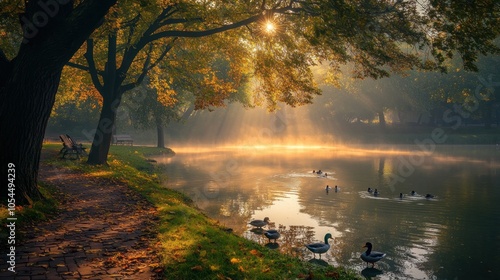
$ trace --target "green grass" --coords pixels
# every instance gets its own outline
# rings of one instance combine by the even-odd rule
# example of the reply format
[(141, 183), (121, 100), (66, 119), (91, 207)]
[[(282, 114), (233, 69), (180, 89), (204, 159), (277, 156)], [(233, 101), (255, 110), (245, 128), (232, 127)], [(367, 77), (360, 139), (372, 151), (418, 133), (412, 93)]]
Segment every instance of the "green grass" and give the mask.
[[(53, 187), (42, 182), (39, 186), (40, 191), (45, 198), (44, 200), (36, 201), (31, 205), (22, 207), (18, 205), (15, 210), (16, 224), (16, 242), (22, 242), (23, 238), (23, 231), (19, 231), (19, 225), (24, 226), (41, 222), (55, 215), (58, 209), (58, 203), (55, 198), (58, 194), (57, 190)], [(8, 246), (8, 242), (2, 242), (7, 239), (9, 235), (9, 229), (5, 226), (0, 227), (0, 240), (2, 240), (0, 247), (0, 249), (4, 249)], [(2, 204), (0, 207), (0, 219), (7, 224), (7, 218), (10, 217), (8, 209), (6, 205)]]
[(209, 218), (194, 206), (192, 200), (179, 192), (160, 186), (160, 173), (156, 166), (147, 161), (147, 156), (162, 154), (173, 154), (171, 150), (148, 147), (111, 147), (107, 166), (93, 166), (86, 164), (84, 160), (63, 160), (58, 158), (57, 153), (61, 145), (51, 144), (45, 144), (43, 153), (50, 153), (48, 163), (55, 166), (78, 170), (96, 177), (108, 178), (124, 182), (139, 193), (156, 206), (159, 211), (158, 245), (164, 267), (165, 279), (301, 279), (313, 274), (315, 279), (360, 279), (356, 272), (331, 266), (325, 267), (301, 261), (297, 258), (276, 252), (244, 238), (228, 232), (214, 220)]

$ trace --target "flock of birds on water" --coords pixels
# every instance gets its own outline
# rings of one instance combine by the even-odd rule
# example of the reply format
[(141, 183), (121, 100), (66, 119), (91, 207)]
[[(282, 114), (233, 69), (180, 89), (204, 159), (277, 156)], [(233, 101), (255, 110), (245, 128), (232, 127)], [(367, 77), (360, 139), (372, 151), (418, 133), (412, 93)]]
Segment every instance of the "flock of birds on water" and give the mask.
[[(373, 268), (375, 264), (386, 256), (386, 253), (375, 251), (372, 250), (373, 246), (371, 242), (366, 242), (363, 248), (366, 248), (366, 251), (361, 254), (360, 257), (365, 263), (373, 265), (371, 267)], [(321, 260), (321, 255), (327, 252), (330, 248), (329, 239), (334, 239), (330, 233), (326, 233), (324, 237), (324, 243), (319, 242), (315, 243), (305, 244), (306, 248), (313, 253), (313, 258), (318, 253)], [(262, 220), (252, 220), (249, 224), (260, 230), (269, 224), (270, 220), (267, 216)], [(269, 240), (269, 244), (273, 239), (275, 244), (280, 235), (279, 231), (274, 229), (269, 229), (264, 232), (264, 234)], [(367, 192), (375, 196), (381, 195), (377, 188), (368, 188)], [(313, 170), (313, 173), (321, 176), (328, 177), (327, 173), (320, 170), (317, 171)], [(329, 192), (329, 190), (334, 189), (337, 193), (339, 189), (337, 185), (333, 188), (328, 185), (326, 187), (326, 191)], [(435, 198), (434, 194), (427, 193), (424, 197), (427, 199)], [(415, 196), (420, 196), (413, 190), (408, 195)], [(398, 198), (403, 199), (405, 195), (402, 193), (400, 193)]]
[[(377, 262), (386, 256), (386, 254), (381, 252), (372, 251), (373, 244), (367, 241), (363, 248), (368, 248), (365, 252), (360, 255), (360, 258), (367, 263), (371, 263), (373, 268), (376, 262)], [(328, 241), (333, 238), (331, 234), (327, 233), (324, 238), (324, 243), (319, 242), (315, 243), (305, 244), (306, 248), (313, 253), (313, 257), (315, 258), (315, 254), (319, 254), (321, 260), (321, 254), (325, 253), (329, 250), (331, 246)], [(272, 229), (264, 231), (264, 235), (269, 239), (269, 243), (272, 240), (276, 241), (280, 236), (279, 231)], [(270, 219), (266, 217), (262, 220), (252, 220), (249, 224), (257, 228), (261, 229), (269, 223)]]
[[(377, 188), (373, 189), (369, 187), (367, 190), (367, 192), (376, 196), (380, 195), (380, 193)], [(435, 198), (435, 196), (433, 194), (427, 193), (424, 197), (427, 199)], [(418, 195), (413, 189), (409, 194), (412, 196), (418, 196)], [(405, 195), (402, 193), (400, 193), (399, 196), (400, 199), (404, 198)], [(328, 184), (326, 188), (328, 191), (329, 187)], [(335, 186), (335, 190), (337, 191), (337, 186)]]

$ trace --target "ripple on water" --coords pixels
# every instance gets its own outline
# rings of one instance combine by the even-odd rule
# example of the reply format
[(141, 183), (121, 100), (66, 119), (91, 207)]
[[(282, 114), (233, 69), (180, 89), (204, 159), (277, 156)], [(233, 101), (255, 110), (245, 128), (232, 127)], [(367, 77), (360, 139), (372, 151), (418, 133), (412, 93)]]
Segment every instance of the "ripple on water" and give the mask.
[(360, 191), (358, 193), (361, 198), (368, 199), (388, 200), (390, 198), (382, 196), (382, 194), (376, 195), (373, 194), (366, 191)]
[(291, 178), (317, 178), (321, 179), (338, 180), (338, 179), (333, 176), (336, 172), (328, 171), (325, 173), (329, 176), (325, 176), (324, 173), (319, 175), (311, 172), (293, 172), (281, 174), (276, 174), (271, 177), (280, 178), (286, 178), (284, 179)]

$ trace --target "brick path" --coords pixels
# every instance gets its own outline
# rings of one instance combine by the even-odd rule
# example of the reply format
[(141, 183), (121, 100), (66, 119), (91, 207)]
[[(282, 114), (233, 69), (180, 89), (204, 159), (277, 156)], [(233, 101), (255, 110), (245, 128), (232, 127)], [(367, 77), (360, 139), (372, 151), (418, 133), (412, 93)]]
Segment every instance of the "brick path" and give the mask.
[(39, 180), (55, 185), (62, 193), (63, 200), (60, 213), (51, 220), (27, 227), (23, 233), (24, 239), (16, 244), (16, 274), (6, 270), (8, 266), (6, 253), (2, 253), (0, 265), (0, 279), (151, 279), (162, 279), (158, 274), (162, 273), (154, 247), (155, 234), (149, 229), (157, 222), (156, 211), (150, 204), (123, 184), (110, 181), (112, 180), (91, 178), (73, 171), (41, 166)]

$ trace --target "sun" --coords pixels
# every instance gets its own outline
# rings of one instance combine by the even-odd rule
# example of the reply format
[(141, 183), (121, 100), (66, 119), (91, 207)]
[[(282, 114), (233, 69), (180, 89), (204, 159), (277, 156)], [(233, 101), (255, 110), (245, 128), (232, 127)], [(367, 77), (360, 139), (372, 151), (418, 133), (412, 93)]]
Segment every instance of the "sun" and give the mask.
[(276, 29), (276, 28), (275, 24), (271, 21), (267, 21), (265, 24), (265, 31), (268, 33), (274, 33)]

